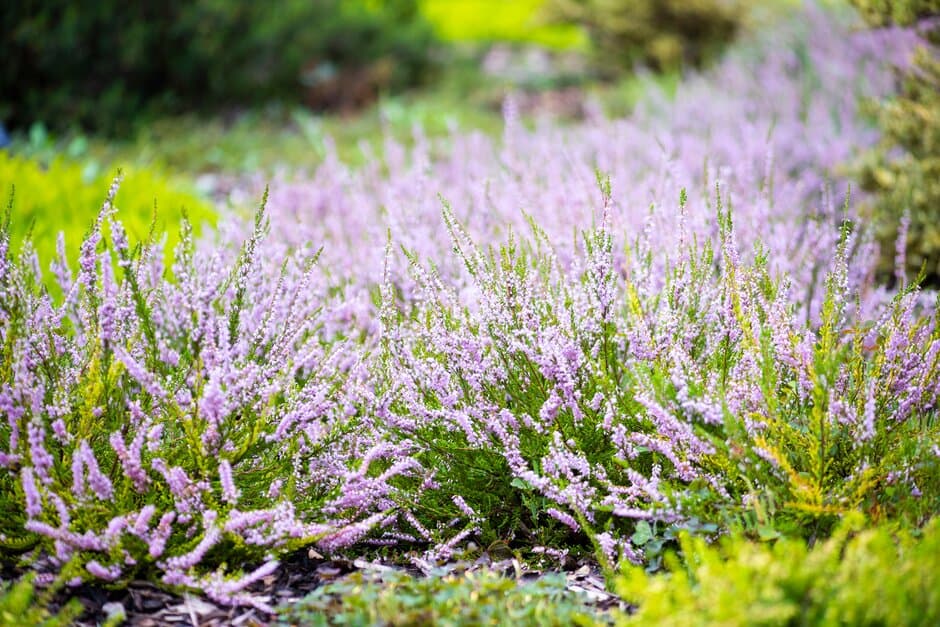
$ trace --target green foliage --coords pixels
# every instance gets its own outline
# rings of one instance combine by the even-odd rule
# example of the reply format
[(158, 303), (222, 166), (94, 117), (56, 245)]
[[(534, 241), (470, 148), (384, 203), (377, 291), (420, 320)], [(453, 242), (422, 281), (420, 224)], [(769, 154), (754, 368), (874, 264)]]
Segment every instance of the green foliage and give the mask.
[(19, 627), (25, 625), (40, 627), (63, 627), (73, 624), (82, 612), (82, 606), (78, 600), (72, 599), (54, 615), (48, 608), (49, 600), (54, 587), (37, 596), (33, 581), (35, 577), (31, 574), (15, 582), (0, 582), (0, 627)]
[(851, 0), (852, 4), (857, 8), (868, 21), (874, 25), (898, 24), (907, 25), (911, 24), (917, 20), (940, 11), (940, 1), (936, 0)]
[(784, 539), (771, 543), (758, 543), (738, 537), (725, 537), (716, 545), (710, 545), (702, 538), (684, 534), (680, 537), (681, 559), (672, 553), (667, 558), (668, 572), (651, 575), (638, 567), (630, 567), (617, 579), (616, 588), (625, 599), (639, 606), (636, 613), (619, 621), (624, 627), (633, 625), (927, 625), (940, 623), (940, 572), (935, 568), (940, 549), (940, 519), (934, 519), (919, 533), (910, 533), (885, 526), (863, 530), (859, 517), (849, 517), (830, 538), (811, 547), (801, 539)]
[(196, 2), (158, 2), (149, 0), (128, 5), (111, 0), (82, 2), (15, 0), (0, 7), (0, 35), (4, 42), (4, 58), (0, 66), (0, 93), (5, 94), (0, 117), (18, 127), (39, 119), (59, 130), (75, 125), (121, 133), (147, 114), (262, 102), (274, 98), (298, 102), (319, 83), (339, 79), (352, 89), (389, 89), (413, 84), (423, 78), (430, 65), (431, 29), (419, 16), (414, 0), (393, 0), (373, 6), (363, 1), (319, 0), (279, 0), (271, 4), (238, 0), (200, 0)]
[[(180, 244), (174, 254), (174, 276), (168, 277), (153, 238), (132, 242), (112, 211), (119, 180), (113, 182), (96, 221), (82, 242), (80, 272), (69, 297), (56, 303), (42, 290), (29, 259), (7, 253), (9, 213), (0, 222), (0, 316), (5, 326), (0, 365), (0, 398), (7, 399), (15, 385), (42, 400), (54, 390), (61, 403), (56, 428), (62, 440), (45, 438), (47, 413), (14, 413), (0, 427), (5, 446), (19, 450), (0, 477), (0, 563), (36, 568), (43, 556), (52, 555), (62, 581), (101, 579), (120, 586), (136, 576), (154, 576), (155, 569), (176, 570), (175, 579), (164, 578), (165, 585), (199, 587), (218, 600), (237, 590), (243, 567), (270, 558), (274, 549), (288, 551), (327, 536), (335, 527), (297, 523), (293, 511), (320, 512), (334, 487), (318, 474), (311, 482), (303, 468), (327, 449), (334, 463), (344, 445), (337, 441), (357, 424), (347, 414), (337, 427), (323, 426), (321, 442), (301, 444), (289, 428), (271, 436), (285, 412), (303, 402), (305, 386), (321, 385), (333, 395), (342, 393), (341, 374), (322, 363), (311, 373), (308, 361), (297, 366), (285, 346), (298, 351), (312, 350), (329, 361), (337, 347), (319, 344), (317, 313), (272, 320), (271, 311), (294, 311), (298, 293), (289, 294), (268, 275), (252, 275), (258, 244), (266, 232), (261, 205), (253, 232), (238, 251), (221, 245), (207, 254), (196, 252), (192, 229), (183, 218)], [(194, 327), (218, 329), (224, 337), (257, 337), (240, 357), (225, 362), (233, 381), (246, 382), (246, 372), (265, 370), (264, 385), (247, 383), (243, 403), (220, 412), (211, 426), (204, 418), (207, 404), (192, 401), (217, 392), (217, 372), (205, 367), (220, 348), (214, 337), (195, 339)], [(278, 519), (293, 535), (250, 541), (213, 525), (224, 516), (239, 516), (236, 504), (264, 519), (279, 504)], [(287, 253), (281, 265), (281, 282), (293, 272), (311, 274), (318, 255), (305, 252)], [(39, 357), (25, 370), (15, 347), (31, 345), (30, 334), (64, 349)], [(27, 456), (46, 460), (51, 473), (40, 489), (18, 465)], [(195, 564), (210, 564), (215, 588), (196, 583)], [(42, 434), (33, 448), (15, 434), (28, 430)], [(182, 289), (213, 281), (201, 297)], [(84, 478), (90, 466), (96, 480), (93, 497)], [(132, 533), (124, 533), (123, 520), (143, 520)], [(51, 312), (55, 306), (64, 315), (39, 319), (35, 311)], [(263, 339), (247, 329), (253, 324), (269, 329)], [(149, 539), (145, 534), (153, 516), (160, 518)], [(268, 561), (253, 572), (267, 573), (277, 563)], [(43, 377), (43, 383), (22, 382), (22, 376)], [(183, 566), (173, 555), (190, 554)], [(24, 498), (35, 504), (24, 510)]]
[(742, 7), (740, 1), (708, 0), (548, 0), (544, 9), (547, 20), (564, 23), (573, 22), (583, 27), (587, 32), (600, 61), (608, 72), (612, 66), (630, 69), (637, 62), (648, 63), (660, 69), (674, 69), (684, 64), (701, 65), (714, 56), (735, 34), (741, 26)]
[(582, 48), (586, 43), (584, 35), (572, 24), (544, 24), (540, 18), (539, 13), (546, 0), (515, 0), (508, 2), (501, 0), (420, 0), (421, 11), (445, 39), (455, 41), (504, 41), (534, 43), (557, 49)]
[[(939, 373), (938, 351), (925, 348), (940, 343), (940, 330), (932, 319), (913, 314), (917, 292), (901, 292), (880, 323), (845, 329), (846, 294), (840, 290), (845, 279), (836, 271), (829, 276), (818, 324), (809, 330), (798, 323), (780, 282), (772, 277), (765, 255), (748, 264), (722, 264), (716, 273), (716, 253), (708, 244), (671, 269), (660, 292), (626, 272), (623, 300), (593, 328), (578, 322), (587, 295), (597, 290), (597, 274), (586, 271), (567, 284), (556, 281), (563, 272), (535, 225), (534, 243), (516, 242), (486, 250), (476, 247), (445, 210), (458, 252), (483, 294), (502, 309), (486, 318), (450, 305), (446, 295), (402, 323), (417, 337), (400, 363), (390, 350), (385, 367), (396, 373), (414, 368), (415, 391), (404, 397), (423, 399), (419, 410), (406, 401), (391, 407), (400, 416), (428, 415), (401, 432), (422, 444), (421, 463), (433, 469), (442, 489), (421, 491), (415, 510), (429, 529), (446, 529), (447, 521), (462, 515), (450, 498), (459, 493), (475, 512), (484, 543), (512, 537), (517, 546), (542, 545), (592, 548), (602, 565), (606, 557), (595, 542), (603, 532), (631, 538), (654, 564), (679, 529), (664, 523), (653, 525), (614, 515), (610, 506), (590, 504), (593, 521), (571, 506), (580, 531), (561, 524), (548, 510), (567, 505), (545, 493), (611, 492), (660, 467), (662, 496), (641, 505), (655, 521), (659, 512), (679, 509), (685, 526), (701, 533), (734, 527), (754, 538), (827, 536), (838, 517), (860, 510), (874, 521), (900, 519), (917, 527), (935, 513), (940, 491), (940, 458), (934, 452), (940, 433), (936, 410), (928, 406), (909, 415), (920, 391), (932, 385)], [(668, 456), (645, 446), (633, 459), (620, 454), (604, 423), (614, 415), (627, 432), (661, 437), (656, 424), (644, 416), (649, 405), (681, 413), (680, 396), (699, 398), (710, 387), (717, 387), (719, 420), (689, 422), (691, 432), (713, 450), (699, 456), (680, 449)], [(581, 399), (608, 398), (611, 407), (579, 405), (580, 415), (563, 406), (548, 429), (534, 423), (552, 399), (554, 381), (546, 374), (543, 346), (532, 336), (560, 338), (583, 358), (571, 385)], [(677, 321), (674, 333), (692, 345), (688, 364), (678, 376), (674, 354), (666, 350), (640, 360), (632, 358), (629, 332), (660, 316)], [(576, 456), (583, 467), (602, 468), (584, 482), (545, 472), (556, 454)], [(438, 338), (450, 332), (486, 359), (478, 369), (464, 367)], [(713, 341), (710, 302), (728, 303), (724, 321), (740, 332), (737, 340)], [(610, 236), (601, 228), (585, 235), (585, 266), (612, 250)], [(513, 450), (503, 436), (475, 434), (502, 429), (493, 417), (509, 413), (525, 425), (513, 428)], [(731, 214), (718, 206), (722, 258), (731, 259)], [(431, 373), (442, 367), (461, 392), (456, 401), (435, 389)], [(922, 363), (903, 372), (897, 357), (901, 346), (923, 349)], [(728, 398), (746, 388), (760, 403), (746, 411), (731, 411)], [(467, 411), (458, 422), (435, 418), (450, 408), (487, 407), (480, 417)], [(422, 289), (433, 290), (437, 276), (413, 260)], [(697, 476), (682, 478), (672, 471), (682, 463), (695, 467)], [(845, 226), (837, 256), (846, 259), (850, 231)], [(871, 432), (862, 434), (857, 423), (864, 418)], [(533, 469), (527, 482), (521, 462)], [(609, 198), (609, 183), (601, 181), (602, 192)]]
[(318, 589), (300, 602), (281, 609), (281, 621), (291, 624), (314, 625), (385, 625), (389, 626), (422, 625), (460, 626), (467, 625), (604, 625), (611, 624), (612, 615), (605, 615), (590, 607), (583, 598), (565, 590), (565, 577), (549, 576), (527, 583), (519, 583), (487, 571), (475, 573), (417, 578), (396, 572), (383, 575), (383, 581), (370, 580), (360, 572)]
[[(861, 172), (863, 186), (878, 194), (873, 213), (883, 251), (881, 269), (888, 276), (895, 267), (895, 241), (904, 234), (901, 225), (905, 212), (909, 223), (906, 240), (906, 265), (897, 272), (905, 271), (909, 278), (916, 275), (921, 267), (925, 265), (928, 284), (940, 285), (940, 60), (936, 46), (940, 38), (940, 30), (935, 21), (928, 31), (925, 46), (918, 51), (912, 67), (905, 76), (901, 92), (897, 97), (876, 107), (877, 120), (883, 134), (883, 140), (875, 151), (868, 155)], [(884, 0), (852, 0), (865, 17), (874, 25), (897, 24), (908, 25), (921, 18), (940, 14), (940, 3), (936, 0), (906, 0), (889, 2)], [(895, 156), (899, 148), (902, 155)]]
[[(5, 206), (13, 193), (12, 245), (15, 251), (22, 244), (27, 234), (31, 232), (31, 241), (39, 256), (41, 268), (45, 270), (57, 256), (56, 241), (59, 231), (64, 233), (66, 250), (73, 251), (96, 218), (103, 199), (102, 190), (109, 188), (111, 173), (93, 173), (89, 178), (80, 165), (61, 159), (54, 160), (47, 165), (0, 151), (0, 188)], [(136, 240), (144, 240), (150, 231), (156, 209), (156, 233), (169, 233), (166, 249), (169, 255), (176, 243), (184, 209), (191, 221), (198, 226), (216, 221), (215, 211), (208, 202), (191, 192), (187, 187), (152, 170), (135, 169), (129, 171), (116, 199), (127, 230)], [(74, 255), (68, 261), (75, 262)]]

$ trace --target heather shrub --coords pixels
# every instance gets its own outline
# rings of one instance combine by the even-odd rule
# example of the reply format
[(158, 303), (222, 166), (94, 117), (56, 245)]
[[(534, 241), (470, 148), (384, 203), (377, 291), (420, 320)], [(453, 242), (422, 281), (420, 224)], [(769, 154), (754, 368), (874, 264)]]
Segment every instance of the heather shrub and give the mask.
[[(44, 164), (0, 151), (0, 185), (4, 206), (14, 197), (11, 227), (11, 246), (17, 251), (29, 235), (43, 268), (59, 257), (57, 235), (63, 233), (63, 251), (76, 251), (81, 240), (100, 209), (102, 189), (107, 189), (111, 179), (107, 174), (86, 177), (80, 164), (59, 160)], [(144, 240), (152, 228), (156, 234), (169, 234), (165, 245), (170, 252), (178, 241), (179, 226), (184, 213), (197, 229), (216, 222), (217, 213), (210, 203), (199, 196), (185, 184), (152, 170), (134, 169), (128, 171), (116, 198), (122, 209), (123, 224), (133, 240)], [(77, 260), (74, 254), (67, 258), (73, 266)]]
[(72, 584), (86, 579), (118, 586), (137, 576), (201, 590), (226, 603), (261, 603), (243, 594), (245, 587), (272, 572), (279, 554), (311, 543), (330, 555), (375, 546), (426, 562), (466, 553), (472, 541), (556, 560), (591, 550), (610, 577), (629, 561), (656, 568), (683, 531), (709, 537), (735, 531), (749, 538), (825, 539), (847, 515), (916, 528), (934, 514), (940, 494), (939, 339), (936, 296), (909, 285), (893, 292), (874, 281), (876, 241), (851, 204), (831, 200), (844, 186), (829, 180), (836, 165), (875, 139), (854, 108), (857, 95), (884, 95), (891, 84), (881, 59), (906, 52), (910, 32), (821, 37), (844, 25), (814, 12), (796, 33), (780, 28), (768, 45), (681, 85), (674, 105), (652, 99), (626, 121), (594, 117), (574, 128), (520, 124), (510, 101), (501, 140), (457, 132), (435, 144), (416, 129), (412, 150), (388, 140), (382, 157), (352, 170), (326, 141), (323, 164), (306, 180), (279, 183), (254, 223), (231, 211), (199, 242), (185, 221), (169, 267), (158, 237), (133, 245), (114, 209), (115, 187), (80, 247), (77, 277), (60, 260), (51, 267), (61, 298), (41, 288), (41, 267), (28, 243), (14, 254), (7, 223), (0, 236), (0, 493), (6, 518), (0, 522), (2, 559)]
[(846, 227), (832, 261), (820, 321), (808, 324), (790, 304), (786, 281), (774, 280), (760, 250), (752, 264), (740, 260), (730, 214), (718, 203), (719, 241), (697, 244), (684, 230), (685, 197), (679, 207), (680, 246), (664, 278), (650, 272), (651, 248), (641, 238), (623, 259), (614, 256), (607, 222), (611, 196), (607, 188), (603, 224), (584, 236), (581, 253), (567, 269), (559, 264), (550, 243), (534, 224), (532, 238), (485, 251), (473, 243), (447, 210), (444, 214), (475, 291), (471, 301), (462, 300), (432, 269), (413, 261), (418, 292), (413, 311), (397, 312), (392, 283), (386, 285), (383, 303), (385, 400), (381, 423), (402, 441), (417, 445), (421, 465), (434, 470), (435, 488), (423, 492), (413, 511), (420, 521), (436, 520), (436, 526), (413, 525), (426, 540), (445, 541), (433, 554), (446, 557), (466, 535), (482, 531), (484, 543), (506, 538), (524, 546), (564, 546), (590, 540), (601, 563), (612, 566), (623, 559), (640, 562), (651, 530), (678, 527), (744, 528), (758, 536), (825, 534), (838, 517), (860, 509), (874, 518), (901, 517), (916, 525), (928, 519), (940, 494), (940, 455), (936, 403), (940, 388), (940, 330), (933, 318), (915, 315), (916, 293), (903, 293), (874, 321), (855, 320), (846, 280), (852, 233)]
[(878, 228), (882, 251), (881, 273), (889, 277), (893, 272), (901, 283), (917, 275), (921, 267), (925, 267), (927, 283), (934, 285), (940, 283), (940, 125), (940, 60), (937, 49), (940, 36), (937, 19), (940, 14), (940, 4), (933, 0), (907, 0), (898, 2), (853, 1), (871, 25), (882, 27), (893, 24), (909, 25), (920, 20), (921, 46), (911, 62), (901, 69), (902, 86), (899, 94), (885, 102), (874, 103), (874, 108), (883, 137), (877, 148), (865, 157), (860, 174), (864, 186), (876, 194), (871, 213)]
[(666, 571), (651, 576), (639, 567), (628, 567), (615, 586), (624, 598), (638, 606), (636, 613), (617, 622), (622, 625), (917, 625), (936, 624), (940, 618), (940, 596), (935, 565), (940, 546), (940, 525), (935, 518), (918, 532), (900, 531), (889, 525), (866, 529), (858, 517), (848, 517), (830, 538), (810, 546), (800, 539), (784, 539), (771, 543), (757, 543), (738, 536), (725, 538), (716, 545), (710, 545), (702, 538), (684, 534), (680, 538), (681, 554), (669, 554)]
[[(527, 233), (530, 214), (551, 240), (563, 266), (576, 253), (578, 232), (591, 224), (599, 206), (593, 180), (596, 167), (609, 174), (616, 191), (609, 216), (615, 256), (647, 229), (652, 251), (673, 251), (677, 245), (675, 204), (682, 186), (689, 190), (688, 233), (704, 239), (715, 237), (714, 184), (719, 181), (735, 209), (735, 229), (742, 255), (749, 259), (758, 240), (767, 247), (771, 275), (791, 278), (791, 297), (811, 318), (818, 318), (824, 291), (823, 282), (844, 218), (858, 219), (854, 201), (846, 217), (839, 201), (847, 187), (837, 168), (877, 141), (877, 134), (859, 114), (857, 99), (888, 94), (894, 81), (885, 66), (911, 49), (911, 33), (854, 31), (850, 16), (811, 10), (730, 54), (722, 64), (682, 82), (670, 100), (652, 90), (627, 119), (607, 119), (597, 112), (578, 125), (555, 125), (544, 119), (531, 129), (521, 122), (512, 100), (506, 102), (504, 131), (497, 139), (460, 131), (435, 139), (416, 129), (411, 148), (388, 138), (379, 157), (368, 151), (362, 168), (343, 163), (328, 144), (323, 163), (306, 178), (275, 180), (271, 194), (272, 235), (286, 243), (322, 242), (324, 264), (338, 278), (348, 279), (357, 300), (370, 298), (374, 284), (382, 282), (383, 250), (389, 230), (394, 241), (436, 266), (443, 279), (462, 291), (467, 281), (441, 222), (438, 193), (445, 194), (457, 218), (477, 242), (505, 242), (509, 230)], [(864, 232), (853, 240), (854, 259), (848, 282), (862, 293), (862, 307), (867, 312), (891, 297), (872, 278), (878, 245)], [(389, 270), (408, 300), (414, 287), (405, 258), (393, 257)], [(652, 254), (650, 273), (665, 277), (667, 255)]]
[(326, 551), (351, 545), (388, 515), (378, 493), (349, 505), (342, 499), (342, 485), (360, 478), (368, 469), (352, 470), (346, 464), (360, 464), (372, 442), (362, 430), (359, 410), (365, 389), (357, 353), (322, 326), (334, 304), (316, 288), (316, 256), (308, 249), (258, 259), (265, 226), (260, 212), (253, 232), (239, 248), (197, 249), (186, 221), (174, 257), (173, 282), (166, 280), (162, 250), (151, 238), (133, 247), (113, 211), (117, 180), (82, 246), (77, 277), (61, 264), (52, 268), (64, 297), (55, 301), (41, 288), (34, 254), (28, 246), (15, 258), (9, 248), (9, 214), (0, 234), (0, 409), (0, 496), (5, 517), (0, 522), (0, 549), (5, 562), (15, 561), (71, 584), (93, 579), (117, 585), (138, 576), (156, 577), (169, 586), (198, 587), (211, 597), (229, 603), (241, 603), (239, 591), (276, 568), (275, 554), (316, 541)]

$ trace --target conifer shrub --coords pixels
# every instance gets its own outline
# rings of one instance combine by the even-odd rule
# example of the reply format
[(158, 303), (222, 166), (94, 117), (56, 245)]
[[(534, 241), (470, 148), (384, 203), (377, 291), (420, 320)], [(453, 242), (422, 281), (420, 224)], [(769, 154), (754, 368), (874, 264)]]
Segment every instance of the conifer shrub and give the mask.
[(940, 43), (940, 4), (934, 0), (907, 0), (892, 2), (852, 0), (872, 26), (910, 25), (920, 22), (921, 46), (912, 60), (901, 72), (901, 90), (897, 96), (873, 107), (883, 136), (878, 148), (866, 157), (861, 170), (862, 185), (876, 193), (872, 217), (877, 222), (882, 250), (881, 273), (891, 276), (893, 270), (900, 282), (913, 279), (923, 266), (929, 285), (940, 285), (940, 58), (937, 47)]
[(82, 608), (78, 600), (71, 600), (63, 607), (57, 611), (50, 611), (48, 606), (55, 590), (45, 590), (38, 594), (34, 583), (35, 575), (31, 573), (16, 581), (0, 581), (0, 627), (17, 627), (21, 625), (29, 625), (37, 627), (65, 627), (72, 624), (80, 616)]
[(587, 597), (567, 590), (563, 576), (549, 575), (534, 581), (520, 582), (486, 571), (472, 573), (417, 577), (398, 572), (387, 573), (380, 579), (371, 580), (361, 572), (318, 589), (294, 605), (280, 608), (280, 618), (287, 623), (321, 626), (330, 625), (444, 625), (452, 627), (488, 624), (518, 624), (561, 627), (567, 625), (598, 626), (613, 624), (613, 615), (603, 616), (591, 606)]
[(662, 70), (674, 70), (684, 65), (700, 66), (714, 58), (734, 37), (741, 26), (746, 3), (739, 0), (549, 0), (543, 9), (544, 17), (550, 21), (577, 24), (586, 30), (597, 55), (599, 67), (632, 69), (633, 65), (641, 62)]

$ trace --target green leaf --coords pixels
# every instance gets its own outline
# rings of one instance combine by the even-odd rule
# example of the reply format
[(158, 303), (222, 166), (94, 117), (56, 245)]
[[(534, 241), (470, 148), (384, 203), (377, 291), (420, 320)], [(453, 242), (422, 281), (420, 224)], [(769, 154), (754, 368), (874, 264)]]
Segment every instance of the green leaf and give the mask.
[(652, 539), (653, 535), (650, 525), (645, 521), (640, 521), (636, 526), (635, 531), (631, 538), (633, 543), (638, 546), (642, 546)]

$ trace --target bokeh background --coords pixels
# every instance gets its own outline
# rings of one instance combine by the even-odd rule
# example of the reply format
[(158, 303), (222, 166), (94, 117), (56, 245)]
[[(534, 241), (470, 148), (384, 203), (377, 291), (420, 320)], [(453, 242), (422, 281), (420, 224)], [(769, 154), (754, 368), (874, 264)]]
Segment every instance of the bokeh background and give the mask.
[[(385, 136), (409, 143), (416, 127), (431, 137), (469, 128), (494, 135), (500, 131), (507, 97), (527, 124), (545, 116), (567, 125), (591, 115), (628, 116), (638, 99), (654, 91), (669, 96), (682, 76), (707, 69), (728, 47), (797, 13), (803, 3), (795, 0), (336, 0), (214, 0), (117, 2), (113, 0), (7, 0), (0, 9), (0, 179), (4, 197), (17, 184), (15, 233), (35, 232), (41, 260), (51, 257), (57, 230), (75, 243), (96, 211), (97, 199), (119, 166), (128, 174), (118, 199), (130, 228), (141, 235), (149, 228), (157, 200), (159, 226), (173, 232), (183, 206), (200, 222), (212, 223), (211, 201), (225, 200), (240, 177), (311, 170), (332, 150), (352, 165), (381, 152)], [(869, 107), (872, 123), (886, 129), (885, 145), (852, 173), (861, 185), (882, 194), (886, 243), (895, 237), (901, 204), (912, 209), (912, 264), (928, 262), (928, 275), (936, 274), (940, 237), (936, 209), (938, 198), (937, 65), (932, 50), (920, 61), (924, 71), (902, 88), (909, 106)], [(938, 13), (937, 0), (824, 0), (828, 9), (860, 14), (859, 28), (912, 23)], [(913, 156), (920, 169), (897, 165), (898, 150)]]

